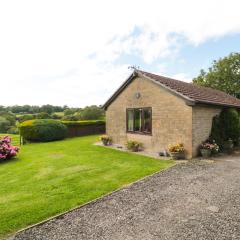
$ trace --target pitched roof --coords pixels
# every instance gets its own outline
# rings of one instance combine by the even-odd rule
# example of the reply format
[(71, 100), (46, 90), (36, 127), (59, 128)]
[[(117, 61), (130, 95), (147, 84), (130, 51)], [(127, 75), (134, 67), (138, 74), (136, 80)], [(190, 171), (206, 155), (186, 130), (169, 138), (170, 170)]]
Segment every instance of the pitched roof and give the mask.
[(240, 100), (224, 92), (207, 87), (196, 85), (192, 83), (189, 83), (166, 77), (161, 76), (147, 72), (138, 70), (134, 70), (134, 71), (129, 77), (122, 85), (112, 96), (103, 106), (105, 110), (111, 103), (127, 86), (133, 79), (137, 76), (143, 77), (152, 81), (160, 85), (179, 97), (183, 98), (194, 105), (194, 104), (198, 103), (223, 106), (234, 107), (240, 108)]

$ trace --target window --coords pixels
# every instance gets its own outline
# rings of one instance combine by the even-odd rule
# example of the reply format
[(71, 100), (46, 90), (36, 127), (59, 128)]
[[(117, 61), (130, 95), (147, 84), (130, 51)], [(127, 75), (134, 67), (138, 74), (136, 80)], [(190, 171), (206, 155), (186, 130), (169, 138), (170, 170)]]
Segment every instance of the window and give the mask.
[(127, 132), (133, 132), (150, 134), (152, 130), (152, 123), (151, 125), (152, 117), (152, 113), (151, 108), (135, 108), (133, 109), (127, 109)]

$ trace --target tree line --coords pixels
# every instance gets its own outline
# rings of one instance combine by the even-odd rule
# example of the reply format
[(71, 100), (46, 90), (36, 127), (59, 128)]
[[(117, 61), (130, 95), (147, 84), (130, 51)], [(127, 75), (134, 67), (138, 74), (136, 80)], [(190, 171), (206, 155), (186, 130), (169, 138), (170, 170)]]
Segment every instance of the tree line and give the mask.
[(56, 119), (68, 121), (91, 120), (103, 120), (105, 117), (105, 113), (103, 109), (99, 106), (94, 105), (81, 108), (70, 108), (66, 106), (61, 107), (57, 106), (50, 105), (36, 106), (25, 105), (23, 106), (9, 106), (7, 107), (1, 106), (0, 111), (0, 133), (5, 133), (14, 134), (18, 132), (17, 124), (23, 122), (27, 120), (38, 119)]

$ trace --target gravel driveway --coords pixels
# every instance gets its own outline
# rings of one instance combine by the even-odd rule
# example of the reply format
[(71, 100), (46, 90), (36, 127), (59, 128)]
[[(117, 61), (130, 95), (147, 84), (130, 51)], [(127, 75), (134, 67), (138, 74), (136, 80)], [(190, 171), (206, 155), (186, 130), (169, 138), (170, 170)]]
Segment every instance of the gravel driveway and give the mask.
[(17, 234), (13, 239), (26, 239), (56, 240), (67, 239), (76, 240), (85, 239), (89, 240), (93, 239), (100, 240), (104, 239), (113, 240), (150, 240), (154, 239), (185, 240), (190, 239), (205, 240), (240, 239), (240, 156), (232, 156), (219, 159), (213, 162), (200, 161), (196, 163), (179, 164), (165, 171), (156, 174), (99, 200), (69, 213), (63, 216)]

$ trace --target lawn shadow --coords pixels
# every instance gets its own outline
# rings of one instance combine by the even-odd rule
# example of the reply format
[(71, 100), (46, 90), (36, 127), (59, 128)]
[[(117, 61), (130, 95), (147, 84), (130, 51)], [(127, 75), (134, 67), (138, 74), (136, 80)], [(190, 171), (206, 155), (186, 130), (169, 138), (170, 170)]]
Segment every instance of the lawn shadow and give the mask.
[(6, 159), (0, 159), (0, 165), (3, 165), (8, 163), (15, 162), (19, 160), (19, 158), (15, 157), (14, 158)]

